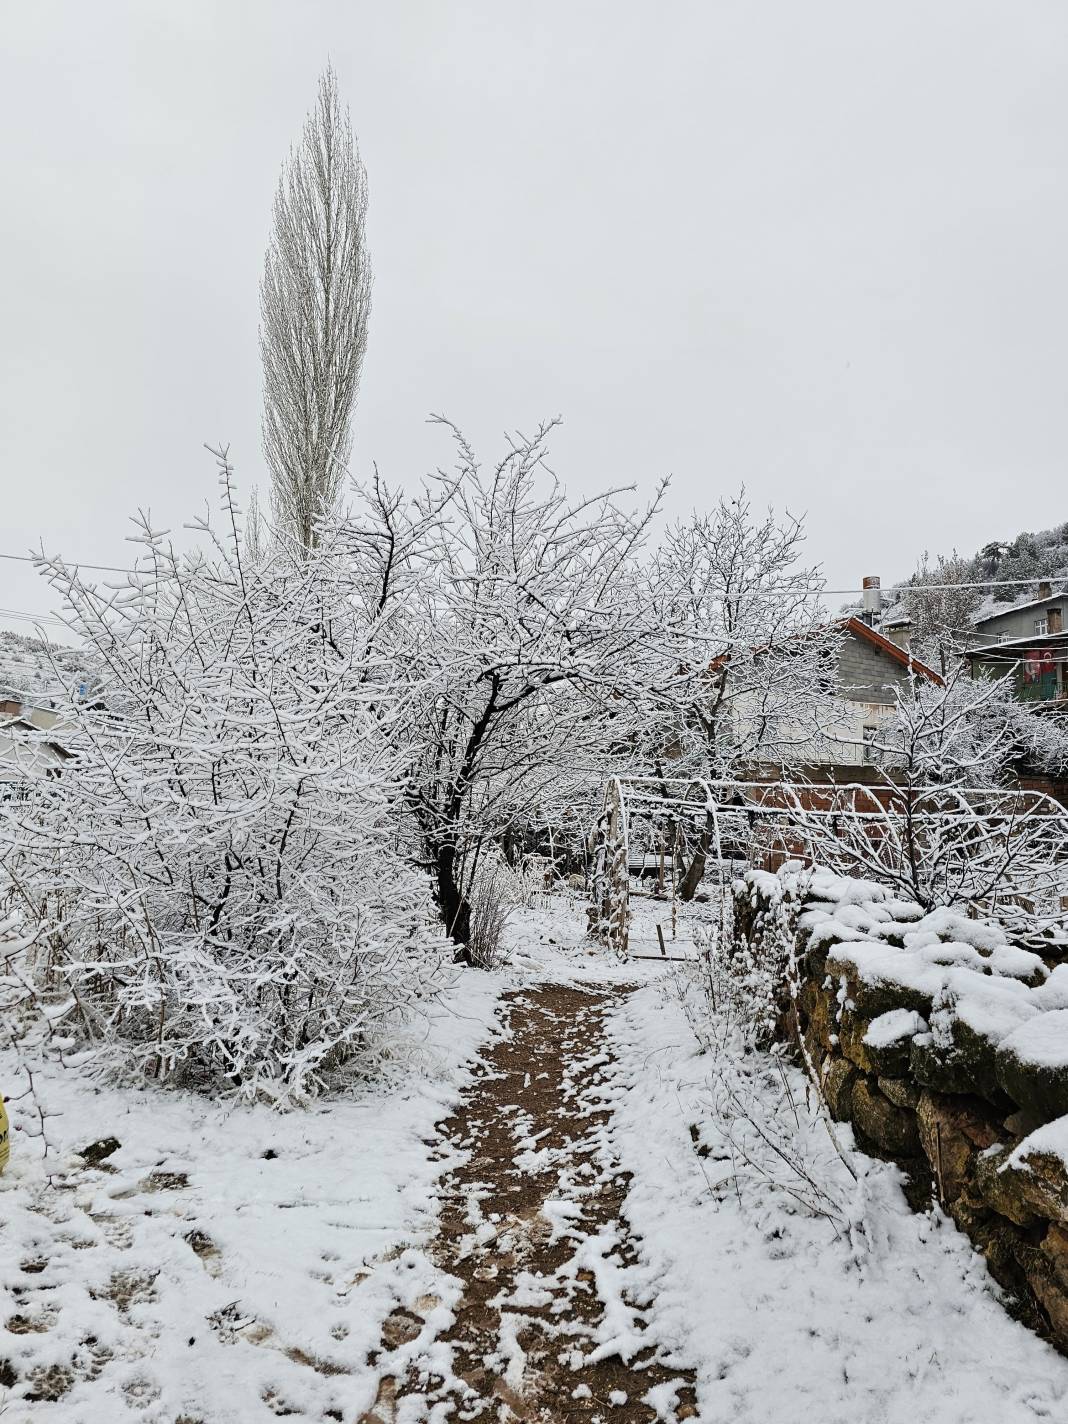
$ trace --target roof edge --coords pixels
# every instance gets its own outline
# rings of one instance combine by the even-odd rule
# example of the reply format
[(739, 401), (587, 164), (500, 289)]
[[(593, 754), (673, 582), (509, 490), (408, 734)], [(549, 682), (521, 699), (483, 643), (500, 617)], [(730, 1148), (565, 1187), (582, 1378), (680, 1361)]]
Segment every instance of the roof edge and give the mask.
[(857, 616), (851, 615), (841, 621), (841, 626), (865, 640), (910, 672), (914, 672), (926, 678), (937, 686), (944, 686), (944, 680), (941, 675), (924, 663), (878, 632)]

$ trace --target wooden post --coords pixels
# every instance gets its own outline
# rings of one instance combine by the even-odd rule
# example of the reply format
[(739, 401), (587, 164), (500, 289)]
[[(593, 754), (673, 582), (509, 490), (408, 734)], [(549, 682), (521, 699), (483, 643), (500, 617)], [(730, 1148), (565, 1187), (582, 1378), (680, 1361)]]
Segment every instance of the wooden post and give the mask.
[(679, 858), (680, 830), (678, 823), (675, 824), (675, 837), (672, 851), (671, 872), (672, 922), (672, 936), (673, 942), (677, 937), (678, 902), (677, 897), (677, 867)]
[(661, 956), (666, 957), (666, 946), (662, 927), (658, 921), (656, 927)]

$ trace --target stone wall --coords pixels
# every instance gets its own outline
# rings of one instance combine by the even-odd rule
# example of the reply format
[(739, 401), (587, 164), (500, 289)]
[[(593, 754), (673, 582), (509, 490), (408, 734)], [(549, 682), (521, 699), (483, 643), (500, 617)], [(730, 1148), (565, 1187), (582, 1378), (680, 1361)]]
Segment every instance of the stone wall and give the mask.
[(855, 891), (836, 901), (827, 886), (859, 886), (828, 877), (791, 909), (789, 880), (753, 871), (735, 886), (735, 933), (756, 953), (766, 946), (769, 925), (791, 925), (801, 980), (796, 1003), (784, 993), (778, 1029), (782, 1037), (803, 1036), (832, 1117), (851, 1124), (860, 1148), (901, 1165), (913, 1209), (925, 1210), (935, 1198), (985, 1257), (993, 1277), (1009, 1292), (1017, 1316), (1068, 1354), (1068, 1016), (1064, 946), (1051, 945), (1048, 959), (1008, 943), (993, 927), (891, 900), (886, 894), (866, 903)]

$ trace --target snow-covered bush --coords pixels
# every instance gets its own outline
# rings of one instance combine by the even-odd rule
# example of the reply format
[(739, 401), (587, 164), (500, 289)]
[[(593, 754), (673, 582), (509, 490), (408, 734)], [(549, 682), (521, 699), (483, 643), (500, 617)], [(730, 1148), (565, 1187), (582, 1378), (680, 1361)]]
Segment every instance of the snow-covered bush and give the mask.
[(498, 965), (504, 950), (503, 935), (514, 899), (513, 887), (507, 882), (513, 877), (507, 867), (502, 865), (493, 865), (475, 874), (470, 896), (471, 909), (469, 951), (471, 964), (476, 968), (491, 969)]
[(34, 941), (23, 960), (54, 1031), (91, 1050), (100, 1066), (286, 1103), (305, 1101), (328, 1085), (344, 1065), (363, 1071), (389, 1046), (389, 1027), (430, 989), (441, 961), (426, 878), (408, 867), (401, 809), (406, 763), (392, 741), (395, 707), (389, 676), (370, 655), (367, 620), (343, 589), (328, 535), (312, 556), (279, 550), (254, 568), (244, 566), (228, 465), (223, 461), (224, 541), (201, 522), (202, 551), (181, 559), (142, 521), (146, 571), (111, 592), (95, 588), (57, 560), (47, 568), (73, 630), (93, 651), (102, 681), (91, 705), (71, 697), (63, 739), (73, 758), (36, 799), (7, 809), (11, 839), (5, 867), (24, 938)]
[(941, 686), (918, 682), (900, 694), (894, 714), (881, 729), (871, 748), (886, 775), (880, 785), (789, 789), (786, 799), (790, 822), (816, 864), (846, 876), (878, 882), (927, 909), (957, 907), (999, 916), (1025, 930), (1064, 923), (1062, 897), (1068, 890), (1068, 812), (1045, 796), (1017, 789), (1016, 768), (1034, 756), (1053, 766), (1068, 750), (1064, 734), (1041, 714), (1014, 702), (1005, 683), (970, 677), (958, 669)]
[[(801, 898), (767, 875), (760, 886), (763, 924), (745, 921), (756, 937), (750, 947), (739, 924), (733, 933), (712, 927), (696, 936), (701, 950), (700, 995), (693, 980), (676, 984), (684, 1011), (708, 1066), (701, 1096), (700, 1155), (709, 1157), (709, 1189), (725, 1189), (763, 1216), (774, 1198), (778, 1206), (829, 1219), (849, 1232), (851, 1183), (857, 1176), (835, 1133), (808, 1063), (792, 1064), (786, 1042), (776, 1036), (795, 992), (793, 941)], [(741, 880), (734, 885), (734, 908), (744, 916), (749, 897)]]

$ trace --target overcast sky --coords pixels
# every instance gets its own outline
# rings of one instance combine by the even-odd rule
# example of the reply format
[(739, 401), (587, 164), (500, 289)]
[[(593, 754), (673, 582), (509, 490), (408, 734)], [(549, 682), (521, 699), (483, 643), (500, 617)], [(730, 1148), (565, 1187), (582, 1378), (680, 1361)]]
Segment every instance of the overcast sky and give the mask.
[[(266, 484), (259, 437), (258, 281), (279, 165), (313, 100), (318, 70), (332, 58), (370, 176), (374, 306), (355, 436), (354, 469), (408, 482), (449, 456), (442, 432), (423, 423), (432, 410), (460, 422), (488, 460), (502, 449), (501, 431), (562, 413), (553, 464), (578, 489), (672, 477), (671, 509), (707, 506), (745, 481), (755, 502), (807, 514), (809, 549), (836, 588), (909, 573), (924, 548), (970, 552), (988, 539), (1063, 521), (1068, 421), (1065, 349), (1068, 338), (1068, 7), (1063, 0), (761, 0), (379, 2), (0, 0), (0, 114), (3, 218), (0, 224), (0, 552), (36, 545), (90, 562), (126, 562), (127, 514), (148, 504), (158, 527), (178, 527), (216, 492), (204, 441), (229, 441), (241, 485)], [(32, 572), (0, 560), (0, 606), (43, 613), (51, 600)]]

